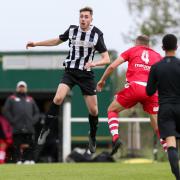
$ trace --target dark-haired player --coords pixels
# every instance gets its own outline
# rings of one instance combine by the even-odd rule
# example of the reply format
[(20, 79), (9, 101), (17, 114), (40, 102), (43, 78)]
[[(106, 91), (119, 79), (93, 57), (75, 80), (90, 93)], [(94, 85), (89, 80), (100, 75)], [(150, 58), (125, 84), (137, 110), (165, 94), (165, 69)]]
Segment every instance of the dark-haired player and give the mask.
[(163, 37), (162, 42), (163, 46), (162, 47), (166, 54), (162, 61), (159, 62), (152, 66), (150, 72), (146, 90), (148, 95), (151, 96), (158, 90), (159, 96), (159, 103), (158, 124), (160, 133), (160, 137), (166, 140), (168, 149), (168, 156), (172, 172), (176, 176), (176, 180), (180, 180), (179, 166), (178, 161), (179, 163), (178, 152), (176, 142), (176, 138), (180, 138), (180, 59), (176, 58), (175, 54), (177, 47), (177, 39), (175, 35), (171, 34), (168, 34)]

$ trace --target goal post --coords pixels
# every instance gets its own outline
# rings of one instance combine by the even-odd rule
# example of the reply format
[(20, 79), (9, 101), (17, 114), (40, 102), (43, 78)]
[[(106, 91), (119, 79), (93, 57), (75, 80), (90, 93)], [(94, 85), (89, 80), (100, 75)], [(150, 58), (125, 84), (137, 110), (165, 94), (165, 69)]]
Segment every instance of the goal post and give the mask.
[(63, 139), (62, 155), (63, 162), (65, 162), (66, 157), (70, 154), (71, 150), (71, 105), (70, 98), (66, 98), (64, 102), (63, 109), (63, 134), (62, 141)]

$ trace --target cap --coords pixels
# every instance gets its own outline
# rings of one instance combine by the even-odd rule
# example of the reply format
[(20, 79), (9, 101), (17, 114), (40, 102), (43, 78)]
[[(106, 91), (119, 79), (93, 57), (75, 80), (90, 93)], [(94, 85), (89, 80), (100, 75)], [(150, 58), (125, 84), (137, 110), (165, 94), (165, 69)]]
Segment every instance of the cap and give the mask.
[(18, 82), (16, 87), (18, 87), (22, 86), (27, 87), (27, 85), (25, 81), (20, 81)]

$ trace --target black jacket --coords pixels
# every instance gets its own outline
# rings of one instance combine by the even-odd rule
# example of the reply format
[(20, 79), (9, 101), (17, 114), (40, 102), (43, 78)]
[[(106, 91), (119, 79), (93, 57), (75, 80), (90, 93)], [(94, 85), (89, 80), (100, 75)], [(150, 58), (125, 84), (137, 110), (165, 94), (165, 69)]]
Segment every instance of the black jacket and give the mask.
[(24, 94), (25, 95), (20, 94), (16, 93), (18, 94), (11, 95), (6, 101), (4, 107), (4, 116), (8, 119), (11, 124), (13, 128), (13, 134), (26, 133), (33, 133), (35, 132), (34, 127), (35, 123), (39, 120), (39, 110), (35, 102), (32, 97), (29, 96)]

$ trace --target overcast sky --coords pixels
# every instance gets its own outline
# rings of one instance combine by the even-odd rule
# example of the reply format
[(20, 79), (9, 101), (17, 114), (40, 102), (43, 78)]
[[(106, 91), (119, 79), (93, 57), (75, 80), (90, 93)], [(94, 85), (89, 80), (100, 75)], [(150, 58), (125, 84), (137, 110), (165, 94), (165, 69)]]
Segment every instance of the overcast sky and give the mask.
[[(79, 9), (85, 6), (89, 6), (93, 8), (94, 12), (93, 19), (93, 24), (103, 31), (104, 35), (105, 42), (108, 49), (113, 49), (120, 53), (133, 45), (133, 43), (128, 43), (124, 41), (122, 34), (124, 34), (127, 36), (134, 23), (133, 18), (130, 14), (128, 10), (127, 4), (127, 0), (60, 0), (1, 0), (0, 13), (0, 51), (22, 50), (26, 50), (25, 45), (27, 41), (39, 41), (53, 38), (64, 32), (71, 24), (79, 24)], [(34, 50), (67, 50), (69, 44), (65, 43), (59, 46), (55, 47), (38, 47), (32, 49)], [(156, 49), (162, 54), (164, 54), (161, 50), (160, 43)]]
[[(0, 13), (0, 22), (1, 26), (0, 35), (0, 51), (9, 50), (25, 50), (25, 46), (26, 42), (31, 40), (36, 41), (50, 39), (56, 37), (67, 29), (70, 24), (79, 24), (79, 9), (85, 6), (90, 6), (94, 9), (93, 24), (103, 31), (106, 44), (108, 49), (112, 49), (116, 50), (120, 52), (124, 50), (131, 45), (124, 42), (122, 37), (122, 33), (128, 33), (131, 24), (133, 23), (129, 14), (126, 3), (126, 0), (113, 0), (109, 1), (97, 0), (26, 0), (1, 0)], [(68, 48), (67, 44), (64, 44), (57, 47), (39, 47), (34, 49), (40, 50), (41, 49), (52, 50), (56, 49), (63, 50)]]

